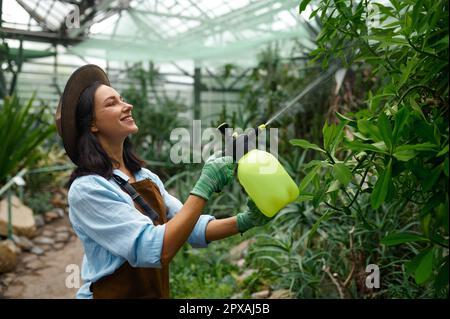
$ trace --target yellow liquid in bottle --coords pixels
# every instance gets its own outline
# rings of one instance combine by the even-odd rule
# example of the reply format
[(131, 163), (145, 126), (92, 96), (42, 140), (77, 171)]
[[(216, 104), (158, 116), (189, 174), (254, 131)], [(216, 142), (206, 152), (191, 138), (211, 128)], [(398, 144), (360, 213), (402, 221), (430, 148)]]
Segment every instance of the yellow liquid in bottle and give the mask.
[(243, 156), (238, 162), (237, 174), (240, 183), (262, 213), (268, 217), (272, 217), (288, 204), (296, 199), (299, 194), (298, 187), (277, 159), (271, 154), (262, 150), (254, 149)]

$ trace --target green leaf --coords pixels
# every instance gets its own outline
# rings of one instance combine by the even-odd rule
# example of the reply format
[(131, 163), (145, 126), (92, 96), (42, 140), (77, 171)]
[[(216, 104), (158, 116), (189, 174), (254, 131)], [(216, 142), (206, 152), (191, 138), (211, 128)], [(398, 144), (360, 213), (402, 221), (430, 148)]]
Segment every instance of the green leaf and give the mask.
[(290, 143), (295, 146), (298, 146), (304, 149), (312, 149), (325, 153), (325, 151), (321, 148), (315, 144), (311, 143), (306, 140), (302, 139), (294, 139), (290, 140)]
[(316, 166), (307, 174), (301, 182), (299, 186), (299, 193), (302, 194), (303, 190), (308, 186), (317, 173), (320, 167), (321, 166)]
[(337, 117), (340, 121), (347, 122), (348, 125), (352, 126), (356, 126), (357, 122), (354, 120), (336, 111), (335, 113)]
[(440, 134), (438, 125), (435, 122), (434, 124), (433, 132), (434, 138), (434, 142), (435, 140), (436, 144), (440, 145), (440, 142), (441, 134)]
[(426, 141), (428, 141), (432, 143), (435, 143), (434, 130), (433, 126), (429, 124), (428, 124), (426, 120), (421, 120), (419, 121), (414, 123), (414, 130), (417, 135), (418, 136), (422, 138)]
[(379, 9), (381, 13), (388, 16), (395, 17), (395, 16), (392, 12), (393, 8), (392, 7), (388, 7), (383, 5), (379, 3), (373, 3), (373, 5), (376, 5)]
[(444, 174), (448, 177), (449, 177), (449, 159), (447, 156), (444, 162), (443, 167)]
[(348, 185), (352, 178), (352, 175), (350, 171), (346, 165), (342, 163), (337, 163), (333, 165), (333, 173), (334, 175), (344, 187)]
[(404, 46), (406, 47), (410, 45), (408, 43), (404, 38), (400, 37), (393, 37), (390, 35), (385, 35), (387, 36), (381, 35), (372, 35), (368, 36), (364, 36), (360, 38), (364, 39), (377, 41), (382, 43), (380, 44), (385, 47), (391, 45), (399, 45)]
[(409, 117), (409, 113), (407, 108), (403, 106), (399, 110), (395, 115), (395, 121), (393, 133), (392, 135), (393, 145), (396, 145), (407, 122)]
[(322, 222), (326, 221), (333, 216), (336, 212), (336, 211), (329, 210), (318, 219), (313, 225), (308, 235), (308, 244), (317, 231), (318, 228)]
[(314, 194), (308, 193), (302, 193), (304, 194), (300, 194), (297, 199), (297, 202), (300, 203), (305, 201), (309, 201), (313, 199), (314, 198)]
[(419, 114), (422, 119), (426, 121), (426, 119), (420, 107), (415, 100), (417, 98), (414, 96), (412, 96), (409, 98), (409, 102), (412, 109), (418, 114)]
[(422, 251), (411, 260), (410, 261), (406, 263), (405, 272), (408, 276), (409, 275), (413, 276), (420, 262), (423, 257), (423, 255), (427, 253), (427, 249)]
[[(384, 93), (378, 94), (372, 97), (371, 97), (369, 93), (368, 102), (370, 111), (375, 112), (376, 112), (379, 105), (383, 98), (395, 96), (395, 93), (393, 92), (389, 93)], [(381, 62), (381, 60), (379, 61), (375, 61), (377, 62)]]
[(342, 121), (337, 125), (333, 124), (329, 125), (325, 123), (322, 131), (323, 133), (324, 149), (330, 153), (332, 155), (334, 155), (335, 150), (338, 144), (342, 141), (343, 135), (343, 128), (345, 127), (346, 121)]
[(429, 174), (427, 178), (422, 182), (422, 188), (424, 192), (427, 192), (432, 189), (432, 188), (438, 179), (443, 167), (444, 166), (440, 165), (438, 166), (437, 166), (431, 170), (431, 174)]
[(373, 124), (371, 120), (362, 119), (357, 121), (357, 125), (359, 130), (365, 135), (369, 137), (374, 141), (377, 142), (382, 140), (382, 137), (378, 127)]
[(347, 121), (340, 121), (338, 125), (336, 127), (334, 133), (333, 140), (331, 141), (331, 145), (330, 150), (332, 155), (334, 155), (336, 148), (342, 141), (344, 134), (344, 128), (347, 123)]
[(417, 64), (417, 62), (418, 62), (416, 57), (412, 57), (409, 61), (408, 60), (405, 66), (401, 66), (400, 69), (402, 71), (401, 78), (398, 84), (398, 86), (400, 89), (403, 85), (408, 79), (412, 71)]
[(435, 156), (437, 157), (441, 156), (447, 153), (448, 153), (449, 149), (449, 144), (444, 145), (446, 146)]
[(419, 261), (416, 269), (414, 273), (415, 280), (417, 284), (422, 284), (428, 280), (432, 273), (433, 267), (433, 265), (434, 249), (427, 249), (423, 255), (421, 257)]
[(318, 166), (324, 167), (332, 165), (327, 162), (328, 161), (322, 160), (324, 161), (318, 160), (313, 160), (309, 162), (308, 163), (303, 165), (303, 168), (306, 170), (308, 170), (313, 167)]
[(384, 112), (382, 112), (379, 117), (377, 126), (384, 142), (388, 150), (391, 151), (392, 149), (392, 128), (388, 118), (387, 117)]
[(358, 132), (352, 132), (353, 136), (354, 136), (361, 140), (365, 141), (370, 140), (370, 139), (366, 137), (362, 134)]
[(309, 17), (309, 19), (311, 19), (315, 17), (316, 15), (317, 17), (317, 14), (320, 8), (315, 9), (317, 10), (312, 11), (312, 12)]
[(331, 193), (336, 191), (340, 189), (340, 187), (341, 183), (337, 180), (334, 180), (330, 185), (326, 192), (327, 193)]
[(433, 151), (437, 152), (438, 148), (438, 146), (437, 145), (432, 143), (426, 142), (427, 143), (415, 144), (407, 145), (403, 145), (396, 147), (395, 152), (398, 152), (407, 150), (411, 150), (419, 152)]
[(319, 174), (315, 174), (312, 180), (312, 184), (314, 185), (314, 189), (316, 192), (319, 191), (323, 192), (323, 188), (319, 186), (321, 181), (320, 176)]
[(449, 285), (449, 260), (447, 259), (443, 265), (440, 268), (438, 275), (436, 276), (435, 285), (435, 289), (438, 290), (443, 289), (447, 286)]
[(385, 237), (381, 240), (381, 243), (388, 246), (392, 246), (397, 245), (408, 242), (414, 242), (427, 240), (428, 239), (424, 237), (416, 234), (410, 233), (393, 233), (395, 234), (390, 234)]
[(417, 152), (413, 150), (402, 150), (398, 151), (395, 151), (393, 154), (394, 157), (401, 161), (408, 161), (413, 158), (417, 155)]
[(299, 13), (303, 12), (306, 8), (306, 6), (312, 1), (310, 0), (303, 0), (300, 4), (299, 9)]
[(374, 146), (385, 153), (386, 153), (387, 149), (386, 144), (385, 145), (384, 141), (378, 141), (380, 142), (372, 143), (373, 147)]
[(330, 125), (330, 127), (326, 121), (322, 129), (323, 139), (324, 150), (329, 150), (329, 146), (331, 138), (332, 134), (333, 136), (334, 125)]
[(2, 143), (0, 150), (0, 183), (5, 182), (8, 175), (12, 176), (16, 173), (18, 169), (31, 165), (37, 158), (36, 148), (49, 136), (55, 131), (55, 126), (47, 124), (44, 111), (44, 106), (37, 110), (32, 107), (34, 99), (34, 93), (27, 103), (22, 103), (14, 96), (9, 98), (5, 98), (0, 108), (0, 140)]
[(376, 183), (373, 191), (371, 195), (371, 204), (374, 209), (375, 209), (379, 208), (384, 201), (387, 195), (389, 183), (389, 181), (391, 177), (392, 163), (392, 159), (390, 159), (388, 164), (385, 169), (379, 177)]
[(421, 219), (421, 221), (423, 232), (425, 236), (429, 237), (430, 225), (431, 219), (431, 215), (432, 214), (428, 213)]
[(386, 154), (386, 152), (375, 146), (371, 144), (364, 143), (356, 140), (352, 141), (350, 141), (344, 142), (344, 145), (348, 148), (354, 151), (373, 151), (373, 152)]
[[(312, 203), (314, 208), (318, 208), (319, 204), (323, 201), (326, 194), (326, 192), (324, 188), (321, 188), (317, 189), (316, 187), (316, 190), (314, 194), (314, 199), (313, 197)], [(314, 180), (316, 180), (315, 178)]]

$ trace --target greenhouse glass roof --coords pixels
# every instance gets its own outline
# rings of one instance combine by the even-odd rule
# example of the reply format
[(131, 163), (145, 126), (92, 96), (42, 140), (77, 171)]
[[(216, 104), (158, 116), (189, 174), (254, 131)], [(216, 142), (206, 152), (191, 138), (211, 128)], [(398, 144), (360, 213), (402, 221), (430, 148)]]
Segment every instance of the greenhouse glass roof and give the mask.
[(199, 61), (220, 58), (227, 58), (251, 56), (264, 44), (276, 39), (280, 40), (304, 35), (304, 26), (298, 13), (298, 1), (234, 0), (225, 1), (209, 0), (170, 0), (168, 1), (140, 1), (120, 12), (103, 23), (91, 28), (91, 34), (88, 40), (75, 47), (75, 51), (82, 54), (116, 60), (150, 59), (155, 61), (168, 60), (190, 59)]
[(19, 5), (29, 13), (34, 21), (28, 27), (41, 28), (46, 31), (64, 35), (69, 51), (79, 55), (119, 61), (137, 61), (142, 60), (163, 61), (192, 60), (197, 62), (213, 60), (250, 59), (265, 45), (276, 40), (280, 44), (292, 38), (308, 40), (304, 19), (298, 12), (299, 0), (156, 0), (152, 1), (136, 0), (90, 0), (86, 1), (68, 0), (48, 0), (44, 1), (32, 0), (16, 0)]

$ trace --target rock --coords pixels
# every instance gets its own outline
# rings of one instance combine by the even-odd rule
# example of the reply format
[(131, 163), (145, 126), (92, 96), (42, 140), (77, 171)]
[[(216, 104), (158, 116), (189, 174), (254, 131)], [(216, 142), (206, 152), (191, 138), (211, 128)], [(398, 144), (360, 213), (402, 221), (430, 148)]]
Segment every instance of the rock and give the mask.
[(51, 238), (43, 236), (39, 236), (34, 239), (34, 243), (40, 245), (53, 245), (55, 242), (55, 240)]
[(64, 243), (57, 243), (53, 246), (55, 250), (59, 250), (63, 248), (65, 246)]
[(237, 266), (241, 268), (245, 265), (245, 259), (241, 258), (243, 259), (239, 259), (236, 263)]
[(14, 247), (16, 255), (20, 255), (21, 251), (22, 253), (22, 248), (18, 245), (14, 244)]
[(53, 238), (55, 236), (55, 232), (53, 230), (49, 229), (45, 229), (41, 234), (41, 236), (47, 237), (49, 238)]
[(294, 299), (294, 295), (289, 290), (285, 289), (281, 289), (273, 292), (272, 293), (268, 299)]
[(269, 296), (270, 292), (269, 290), (261, 290), (263, 291), (256, 292), (251, 295), (252, 298), (255, 299), (260, 299), (267, 298)]
[(59, 188), (59, 189), (58, 191), (62, 194), (64, 198), (68, 198), (68, 189), (64, 188)]
[(238, 245), (234, 247), (230, 250), (228, 258), (231, 262), (235, 264), (239, 259), (244, 258), (248, 251), (248, 249), (249, 245), (255, 242), (255, 239), (249, 239), (242, 242)]
[(26, 264), (36, 260), (38, 259), (37, 255), (31, 254), (29, 254), (21, 258), (21, 262)]
[(13, 299), (18, 297), (16, 296), (20, 296), (23, 295), (25, 289), (25, 285), (21, 284), (15, 284), (8, 287), (4, 294), (4, 297), (8, 299)]
[(44, 254), (44, 250), (41, 248), (37, 246), (36, 246), (32, 248), (30, 252), (36, 255), (42, 255)]
[(244, 273), (237, 277), (236, 280), (238, 284), (243, 282), (253, 274), (253, 273), (257, 271), (254, 269), (247, 269)]
[(51, 203), (54, 207), (63, 208), (67, 206), (67, 196), (66, 196), (59, 192), (56, 192), (53, 198), (52, 197)]
[[(13, 232), (18, 235), (25, 236), (31, 238), (35, 235), (36, 227), (35, 220), (33, 216), (33, 211), (28, 207), (23, 204), (16, 196), (12, 196), (12, 222)], [(8, 232), (8, 212), (7, 197), (0, 202), (0, 235), (6, 236)]]
[(57, 233), (55, 237), (55, 242), (58, 243), (63, 243), (67, 242), (70, 238), (70, 234), (67, 232), (60, 232), (62, 233)]
[(237, 293), (231, 296), (230, 299), (241, 299), (243, 298), (243, 294), (244, 293), (241, 292)]
[(60, 226), (58, 227), (57, 227), (54, 229), (56, 233), (66, 232), (70, 232), (71, 230), (71, 228), (66, 226)]
[(30, 262), (26, 264), (26, 268), (30, 269), (31, 270), (38, 270), (44, 268), (45, 268), (45, 264), (41, 261), (37, 259), (35, 260)]
[(59, 218), (59, 214), (57, 212), (53, 211), (49, 211), (44, 214), (44, 219), (46, 223), (52, 222), (53, 221)]
[(13, 235), (13, 240), (18, 247), (25, 251), (30, 251), (34, 245), (33, 246), (33, 242), (26, 237), (22, 236)]
[(57, 208), (53, 211), (58, 214), (59, 218), (63, 218), (65, 215), (65, 210), (62, 208)]
[(0, 242), (0, 273), (7, 272), (8, 272), (14, 269), (17, 263), (17, 249), (15, 246), (14, 242), (10, 240), (5, 240)]
[(1, 282), (3, 285), (8, 286), (13, 283), (16, 278), (16, 274), (14, 273), (7, 273), (2, 277)]
[(12, 238), (11, 238), (13, 242), (17, 245), (20, 241), (19, 235), (18, 237), (16, 234), (12, 234)]
[(50, 245), (42, 244), (37, 247), (39, 247), (45, 252), (47, 252), (53, 250), (53, 245)]
[(45, 221), (43, 216), (41, 215), (34, 215), (35, 223), (37, 228), (39, 228), (45, 225)]

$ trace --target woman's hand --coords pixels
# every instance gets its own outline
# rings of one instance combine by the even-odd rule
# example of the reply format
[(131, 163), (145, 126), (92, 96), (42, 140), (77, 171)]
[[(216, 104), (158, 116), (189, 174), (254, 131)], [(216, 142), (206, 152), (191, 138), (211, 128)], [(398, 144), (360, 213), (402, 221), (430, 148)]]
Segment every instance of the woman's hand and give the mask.
[(201, 197), (206, 200), (208, 200), (214, 192), (220, 192), (224, 186), (230, 183), (233, 179), (234, 172), (236, 164), (231, 156), (218, 157), (213, 155), (206, 161), (201, 173), (201, 175), (190, 194), (195, 195)]
[(269, 222), (273, 218), (269, 218), (260, 211), (252, 200), (248, 196), (247, 201), (247, 209), (243, 212), (236, 215), (238, 231), (242, 233), (256, 226), (260, 226), (264, 225)]

